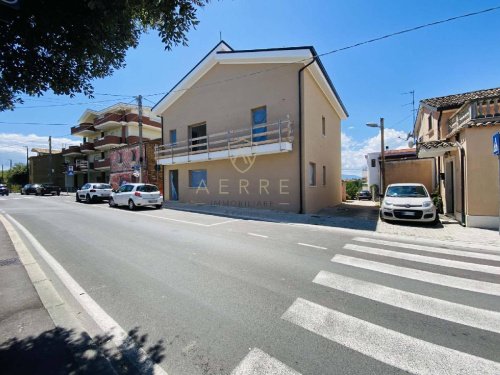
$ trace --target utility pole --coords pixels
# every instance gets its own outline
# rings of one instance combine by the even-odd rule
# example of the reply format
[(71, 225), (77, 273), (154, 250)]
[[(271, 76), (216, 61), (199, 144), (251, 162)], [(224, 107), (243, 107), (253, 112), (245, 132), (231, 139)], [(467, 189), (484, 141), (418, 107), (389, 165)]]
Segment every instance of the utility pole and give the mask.
[(139, 138), (139, 161), (140, 169), (139, 182), (142, 183), (143, 163), (143, 142), (142, 125), (143, 127), (142, 120), (142, 110), (143, 112), (142, 103), (142, 95), (137, 96), (138, 108), (138, 116)]
[(381, 179), (381, 194), (384, 194), (386, 186), (385, 181), (385, 155), (384, 134), (384, 118), (380, 118), (381, 143), (381, 163), (380, 167)]
[(2, 176), (1, 180), (2, 178), (2, 183), (4, 183), (4, 172), (3, 163), (2, 165)]
[(29, 161), (28, 146), (24, 146), (26, 147), (26, 162), (27, 178), (27, 183), (28, 185), (30, 180), (29, 173)]
[(10, 163), (9, 166), (9, 170), (13, 169), (12, 168), (12, 159), (9, 159)]
[(51, 136), (49, 136), (49, 183), (52, 184), (52, 147)]

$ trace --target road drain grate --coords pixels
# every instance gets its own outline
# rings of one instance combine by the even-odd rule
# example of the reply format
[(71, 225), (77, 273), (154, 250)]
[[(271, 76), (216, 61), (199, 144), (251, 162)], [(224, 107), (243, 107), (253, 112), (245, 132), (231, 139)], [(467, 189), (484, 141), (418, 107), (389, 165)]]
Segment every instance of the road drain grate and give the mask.
[(21, 263), (19, 259), (20, 258), (9, 258), (11, 259), (6, 259), (0, 260), (0, 266), (6, 266), (18, 264), (22, 264)]

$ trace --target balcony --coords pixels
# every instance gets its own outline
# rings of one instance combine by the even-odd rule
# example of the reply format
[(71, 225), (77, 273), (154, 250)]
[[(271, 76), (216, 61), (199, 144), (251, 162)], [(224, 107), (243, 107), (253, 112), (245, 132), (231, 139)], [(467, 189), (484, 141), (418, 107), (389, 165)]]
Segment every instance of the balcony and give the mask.
[(110, 159), (108, 158), (104, 159), (96, 160), (94, 162), (94, 169), (97, 170), (106, 170), (110, 169)]
[(126, 121), (125, 116), (121, 114), (115, 113), (110, 113), (97, 117), (94, 121), (94, 125), (95, 129), (102, 131), (110, 130), (122, 126), (122, 121)]
[(95, 129), (92, 123), (82, 123), (81, 125), (75, 126), (71, 128), (71, 135), (85, 137), (93, 135), (95, 133)]
[[(135, 144), (139, 143), (140, 138), (138, 137), (140, 136), (128, 136), (127, 139), (127, 143), (128, 145)], [(150, 139), (148, 138), (144, 138), (143, 136), (143, 142), (147, 141)]]
[(95, 140), (94, 144), (94, 148), (97, 150), (108, 150), (119, 146), (122, 145), (121, 138), (122, 137), (111, 135), (107, 135), (103, 137), (96, 140)]
[(95, 152), (94, 143), (88, 142), (84, 142), (86, 143), (81, 144), (80, 148), (82, 153), (86, 154), (90, 153)]
[(201, 162), (205, 161), (227, 159), (239, 157), (245, 158), (250, 156), (288, 152), (292, 152), (293, 138), (293, 125), (291, 121), (287, 119), (270, 124), (264, 124), (256, 126), (230, 130), (225, 132), (210, 134), (206, 136), (181, 141), (171, 144), (160, 145), (156, 150), (155, 155), (157, 162), (162, 165), (182, 164), (192, 162)]
[(87, 160), (81, 159), (77, 159), (76, 158), (75, 163), (73, 166), (74, 173), (86, 173), (90, 167), (91, 171), (93, 167), (93, 163), (89, 163)]
[(82, 154), (80, 147), (81, 146), (70, 146), (66, 149), (63, 149), (62, 151), (62, 155), (66, 157), (71, 157), (83, 155)]
[(465, 103), (447, 122), (449, 135), (454, 134), (457, 130), (474, 123), (489, 123), (500, 122), (500, 97), (493, 97), (495, 98), (481, 99)]

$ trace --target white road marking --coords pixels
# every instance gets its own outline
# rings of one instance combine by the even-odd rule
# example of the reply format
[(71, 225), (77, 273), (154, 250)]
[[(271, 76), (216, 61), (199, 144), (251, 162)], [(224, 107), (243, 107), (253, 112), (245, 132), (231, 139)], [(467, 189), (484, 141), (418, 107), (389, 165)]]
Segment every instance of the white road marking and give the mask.
[(297, 243), (298, 245), (314, 248), (318, 249), (327, 250), (327, 248), (325, 247), (315, 245), (304, 243)]
[[(118, 348), (128, 340), (128, 336), (125, 330), (110, 316), (103, 310), (71, 276), (62, 266), (38, 241), (26, 228), (9, 215), (5, 216), (21, 231), (31, 244), (59, 278), (72, 295), (81, 305), (92, 318), (95, 322), (105, 333), (110, 335), (112, 340)], [(154, 374), (159, 375), (168, 375), (159, 365), (153, 363), (147, 359), (147, 353), (139, 347), (138, 351), (140, 356), (138, 363), (143, 363), (143, 371), (149, 371), (153, 370)], [(130, 343), (125, 344), (130, 346)]]
[(405, 243), (376, 239), (370, 238), (356, 237), (352, 239), (355, 241), (368, 243), (385, 245), (395, 247), (399, 247), (408, 249), (419, 250), (427, 252), (461, 256), (465, 257), (481, 259), (485, 260), (489, 260), (500, 261), (500, 255), (496, 255), (487, 253), (482, 253), (466, 251), (448, 249)]
[(258, 348), (254, 348), (239, 364), (231, 373), (231, 375), (270, 375), (274, 374), (279, 375), (300, 375), (300, 373), (289, 367), (278, 360), (272, 357)]
[(248, 232), (247, 234), (252, 236), (264, 238), (268, 238), (268, 236), (254, 233)]
[(442, 375), (447, 374), (468, 374), (496, 375), (500, 373), (500, 363), (424, 341), (333, 310), (300, 298), (298, 298), (281, 318), (337, 343), (392, 366), (414, 374)]
[(396, 307), (441, 319), (465, 325), (498, 333), (500, 333), (500, 313), (459, 304), (400, 290), (369, 282), (364, 281), (325, 271), (321, 271), (312, 282), (331, 288)]
[(207, 224), (208, 228), (209, 227), (225, 224), (234, 222), (239, 221), (241, 220), (239, 219), (230, 219), (232, 220), (227, 220), (225, 221), (212, 224)]
[(374, 261), (341, 255), (335, 255), (331, 261), (337, 263), (365, 269), (387, 274), (443, 286), (492, 295), (500, 296), (500, 284), (493, 283), (469, 279), (446, 275), (420, 270), (398, 266), (391, 265)]
[(453, 268), (500, 275), (500, 267), (472, 263), (453, 260), (431, 257), (420, 255), (399, 252), (370, 247), (350, 244), (346, 244), (343, 248), (353, 251), (383, 256), (429, 264)]

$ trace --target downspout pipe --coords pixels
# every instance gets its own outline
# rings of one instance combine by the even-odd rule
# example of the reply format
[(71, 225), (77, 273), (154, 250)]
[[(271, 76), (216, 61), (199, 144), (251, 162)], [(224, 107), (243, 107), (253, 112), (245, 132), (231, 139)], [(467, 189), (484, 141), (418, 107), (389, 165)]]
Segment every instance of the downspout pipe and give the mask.
[[(437, 181), (438, 193), (440, 197), (441, 195), (441, 182), (440, 178), (441, 174), (441, 158), (442, 157), (438, 156), (437, 161)], [(441, 121), (443, 112), (441, 111), (440, 111), (437, 124), (437, 138), (441, 140)]]
[(457, 145), (460, 151), (460, 158), (461, 180), (461, 204), (462, 208), (461, 210), (462, 226), (466, 227), (466, 222), (465, 201), (465, 150), (462, 145), (458, 142), (456, 142)]
[(303, 192), (304, 188), (303, 185), (304, 180), (303, 175), (303, 163), (302, 140), (302, 100), (302, 72), (308, 67), (316, 61), (316, 56), (314, 56), (312, 61), (307, 64), (301, 68), (298, 72), (298, 87), (299, 109), (298, 128), (299, 166), (299, 182), (300, 180), (299, 189), (299, 204), (300, 206), (299, 211), (300, 215), (304, 213), (303, 198)]

